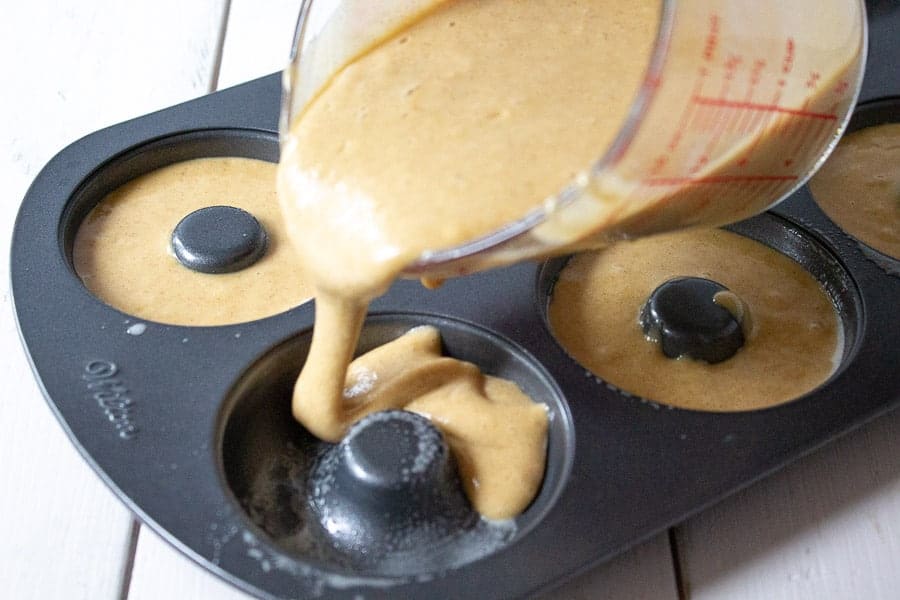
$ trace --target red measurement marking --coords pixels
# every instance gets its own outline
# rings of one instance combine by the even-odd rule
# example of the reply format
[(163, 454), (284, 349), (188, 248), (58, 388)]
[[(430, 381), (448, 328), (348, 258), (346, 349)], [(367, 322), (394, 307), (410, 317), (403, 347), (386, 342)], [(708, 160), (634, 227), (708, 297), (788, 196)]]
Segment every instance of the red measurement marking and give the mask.
[(786, 75), (791, 72), (794, 64), (795, 50), (795, 44), (793, 38), (787, 38), (784, 57), (782, 61), (782, 73)]
[[(676, 150), (682, 139), (690, 121), (697, 107), (693, 102), (685, 104), (676, 127), (666, 145), (666, 151), (671, 154)], [(709, 71), (706, 66), (700, 66), (691, 96), (699, 95), (702, 91), (705, 78), (709, 75)], [(653, 176), (658, 175), (665, 167), (668, 163), (670, 156), (662, 154), (655, 160), (650, 174)]]
[(736, 73), (743, 61), (743, 57), (733, 54), (729, 56), (724, 65), (725, 72), (723, 78), (727, 81), (734, 79)]
[(776, 90), (772, 100), (770, 104), (774, 105), (778, 105), (782, 97), (783, 90), (779, 89), (777, 90)]
[(683, 112), (682, 118), (678, 126), (666, 146), (666, 151), (670, 152), (674, 152), (681, 140), (686, 124), (691, 112), (689, 105), (688, 109)]
[(677, 130), (670, 140), (666, 147), (667, 150), (671, 152), (675, 150), (680, 142), (683, 134), (683, 127)]
[(705, 42), (703, 52), (703, 58), (707, 61), (713, 60), (719, 41), (720, 19), (716, 13), (712, 13), (709, 18), (709, 28)]
[(659, 155), (654, 161), (652, 166), (650, 170), (650, 175), (655, 175), (661, 172), (668, 162), (669, 158), (667, 155)]
[(813, 89), (817, 86), (822, 74), (818, 72), (814, 71), (810, 73), (810, 74), (805, 84), (808, 89)]
[(834, 120), (837, 118), (835, 114), (829, 113), (823, 113), (799, 109), (792, 109), (780, 106), (776, 104), (767, 104), (729, 100), (720, 98), (716, 98), (697, 96), (692, 100), (699, 105), (726, 107), (736, 109), (785, 114), (820, 119)]
[(750, 102), (761, 80), (761, 74), (767, 63), (762, 59), (756, 59), (751, 70), (749, 78), (747, 91), (743, 101)]
[[(704, 155), (712, 155), (715, 148), (725, 134), (732, 132), (743, 132), (747, 124), (748, 117), (752, 117), (754, 111), (746, 111), (736, 117), (730, 113), (728, 104), (722, 104), (715, 107), (713, 114), (714, 122), (713, 133), (704, 150)], [(730, 54), (724, 65), (725, 72), (720, 92), (717, 97), (724, 100), (728, 96), (731, 86), (744, 62), (744, 57), (737, 54)], [(766, 64), (764, 60), (756, 58), (750, 70), (747, 90), (744, 97), (745, 104), (751, 102), (752, 97), (761, 78), (761, 73)], [(694, 98), (703, 97), (696, 93)]]
[(742, 124), (740, 131), (745, 134), (751, 133), (757, 129), (763, 120), (770, 119), (772, 115), (769, 113), (746, 110), (748, 111), (743, 111)]
[(718, 175), (720, 176), (654, 178), (646, 179), (643, 183), (648, 186), (654, 187), (663, 186), (692, 185), (715, 184), (775, 182), (794, 181), (797, 179), (797, 175)]
[(834, 89), (834, 94), (841, 95), (845, 93), (849, 87), (849, 82), (844, 80), (838, 83)]
[[(727, 128), (734, 123), (727, 111), (727, 107), (713, 107), (710, 114), (705, 115), (707, 119), (707, 130), (712, 133), (704, 150), (704, 154), (691, 171), (692, 174), (704, 166), (716, 145)], [(729, 94), (732, 83), (736, 76), (737, 71), (743, 62), (743, 57), (731, 53), (724, 64), (724, 73), (717, 98), (727, 98)]]
[[(754, 64), (750, 77), (747, 93), (744, 98), (744, 102), (751, 102), (753, 97), (757, 90), (758, 85), (762, 77), (762, 72), (768, 63), (762, 59), (757, 59)], [(745, 111), (738, 123), (737, 131), (743, 134), (748, 133), (758, 113), (751, 111)], [(777, 103), (777, 99), (774, 103)]]
[(689, 169), (689, 173), (692, 175), (700, 171), (709, 161), (709, 157), (706, 155), (702, 155), (695, 163), (692, 168)]
[[(773, 117), (773, 113), (762, 111), (747, 111), (752, 117), (748, 128), (751, 133), (764, 128), (770, 123)], [(763, 136), (759, 135), (754, 137), (750, 146), (745, 153), (742, 159), (738, 162), (738, 166), (744, 167), (753, 155)], [(780, 89), (775, 91), (772, 100), (769, 104), (776, 105), (780, 102), (782, 92)]]
[[(716, 146), (729, 127), (732, 126), (734, 121), (727, 112), (725, 108), (718, 107), (713, 110), (713, 124), (712, 133), (704, 149), (703, 154), (697, 166), (698, 169), (706, 165), (709, 156), (712, 155)], [(722, 87), (727, 91), (727, 86)], [(725, 97), (723, 93), (720, 97)]]

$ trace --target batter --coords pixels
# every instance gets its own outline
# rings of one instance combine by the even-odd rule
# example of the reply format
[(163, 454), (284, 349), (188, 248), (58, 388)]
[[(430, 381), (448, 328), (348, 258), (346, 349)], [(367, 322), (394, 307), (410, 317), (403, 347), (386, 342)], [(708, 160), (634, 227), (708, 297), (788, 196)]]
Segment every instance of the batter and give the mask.
[(488, 519), (512, 518), (526, 508), (543, 478), (546, 450), (547, 413), (544, 405), (535, 403), (512, 382), (482, 374), (474, 364), (442, 356), (440, 333), (435, 327), (422, 326), (354, 360), (348, 368), (341, 402), (335, 417), (344, 422), (355, 421), (374, 411), (401, 408), (416, 412), (430, 419), (443, 433), (456, 460), (465, 492), (476, 510)]
[[(640, 83), (655, 36), (659, 14), (659, 0), (622, 3), (493, 0), (445, 2), (341, 70), (291, 126), (279, 171), (279, 195), (288, 226), (306, 271), (316, 281), (316, 321), (311, 350), (294, 390), (293, 413), (313, 434), (337, 442), (358, 416), (345, 408), (345, 377), (370, 300), (384, 291), (402, 269), (426, 249), (451, 246), (489, 232), (521, 216), (560, 188), (612, 141)], [(541, 435), (530, 440), (532, 457), (545, 451), (545, 426)], [(519, 502), (489, 512), (512, 516), (528, 503)], [(455, 422), (484, 419), (480, 411), (456, 413)], [(494, 422), (484, 434), (488, 444), (504, 435)], [(541, 476), (529, 478), (529, 500), (537, 490)], [(516, 480), (521, 473), (507, 467), (506, 479)], [(403, 381), (414, 388), (423, 383), (404, 377)], [(496, 503), (484, 498), (479, 507)]]
[[(592, 164), (617, 135), (644, 76), (659, 25), (660, 0), (621, 2), (537, 0), (449, 0), (435, 3), (430, 10), (357, 56), (314, 93), (288, 126), (279, 171), (279, 199), (304, 268), (315, 284), (316, 320), (311, 349), (293, 393), (293, 415), (314, 434), (326, 440), (339, 440), (355, 417), (344, 407), (344, 382), (370, 300), (384, 292), (401, 271), (425, 251), (452, 247), (494, 231), (534, 210)], [(633, 205), (606, 189), (584, 219), (564, 220), (550, 233), (567, 245), (628, 220), (626, 231), (645, 231), (664, 216), (703, 211), (701, 201), (693, 196), (664, 205), (677, 192), (660, 192), (649, 205)], [(715, 203), (709, 218), (724, 218), (749, 205), (733, 202)], [(701, 50), (705, 39), (698, 33), (690, 51)], [(723, 166), (735, 166), (739, 153), (733, 152)], [(696, 31), (706, 31), (705, 20)]]
[[(672, 233), (621, 243), (604, 250), (576, 255), (564, 266), (554, 287), (548, 313), (551, 328), (562, 346), (586, 369), (626, 392), (668, 405), (705, 411), (744, 411), (776, 405), (796, 398), (818, 387), (833, 372), (840, 349), (840, 324), (831, 300), (815, 279), (797, 263), (763, 244), (724, 230), (713, 229)], [(657, 344), (646, 339), (639, 323), (640, 310), (652, 291), (666, 280), (681, 276), (705, 277), (726, 286), (740, 301), (749, 318), (744, 317), (745, 344), (733, 357), (713, 365), (687, 358), (671, 359), (664, 355)]]
[[(296, 255), (286, 239), (287, 235), (279, 210), (275, 189), (276, 165), (266, 161), (243, 158), (218, 157), (185, 161), (161, 168), (136, 178), (110, 193), (89, 213), (77, 232), (73, 253), (75, 269), (88, 289), (103, 301), (126, 313), (144, 319), (176, 325), (220, 325), (250, 321), (285, 311), (311, 298), (313, 289), (304, 277)], [(268, 233), (268, 249), (258, 262), (242, 270), (226, 274), (205, 274), (188, 269), (177, 260), (169, 247), (173, 229), (183, 217), (197, 209), (225, 203), (243, 209), (255, 216)]]
[(859, 130), (844, 137), (821, 169), (808, 184), (817, 203), (830, 218), (848, 233), (869, 246), (890, 257), (900, 260), (900, 123), (889, 123)]

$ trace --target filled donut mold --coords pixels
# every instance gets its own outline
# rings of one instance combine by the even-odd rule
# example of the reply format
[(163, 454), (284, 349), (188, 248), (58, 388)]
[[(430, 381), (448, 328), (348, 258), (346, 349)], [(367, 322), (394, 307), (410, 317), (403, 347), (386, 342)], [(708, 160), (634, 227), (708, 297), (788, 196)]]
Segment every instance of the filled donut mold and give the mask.
[(262, 132), (237, 128), (190, 131), (162, 137), (123, 152), (92, 173), (74, 193), (65, 213), (62, 240), (73, 269), (90, 291), (102, 301), (137, 318), (178, 325), (224, 325), (252, 321), (283, 312), (310, 299), (311, 287), (302, 277), (280, 213), (275, 191), (275, 169), (278, 158), (278, 137)]
[[(900, 233), (900, 209), (896, 205), (894, 213), (872, 212), (868, 218), (856, 222), (857, 216), (852, 216), (851, 222), (847, 223), (848, 215), (835, 214), (834, 208), (823, 208), (818, 202), (828, 201), (829, 205), (838, 202), (850, 202), (858, 214), (867, 215), (866, 204), (873, 201), (871, 186), (878, 184), (877, 175), (870, 170), (879, 168), (868, 163), (859, 167), (845, 159), (843, 163), (833, 166), (827, 161), (823, 167), (823, 171), (830, 168), (833, 175), (830, 181), (840, 178), (850, 168), (851, 172), (843, 177), (853, 177), (854, 185), (840, 196), (831, 196), (829, 189), (822, 183), (818, 188), (814, 177), (809, 190), (817, 209), (825, 214), (831, 223), (855, 241), (864, 255), (891, 275), (900, 276), (900, 257), (886, 253), (886, 248), (891, 248), (891, 234), (896, 241)], [(868, 130), (870, 136), (875, 127), (887, 125), (900, 129), (900, 96), (880, 98), (859, 104), (854, 111), (847, 128), (847, 134)], [(897, 182), (893, 180), (883, 165), (879, 176), (888, 178), (879, 185), (896, 188)], [(884, 233), (878, 234), (871, 226), (876, 222), (887, 229)], [(888, 196), (892, 192), (896, 195), (897, 189), (887, 191)], [(816, 189), (823, 198), (816, 199)], [(878, 153), (888, 153), (889, 149), (885, 148)], [(841, 150), (843, 139), (837, 146)], [(895, 128), (894, 137), (899, 137)], [(881, 197), (890, 200), (887, 195)], [(881, 248), (873, 247), (873, 243)]]
[[(790, 401), (817, 389), (845, 367), (858, 344), (863, 304), (849, 271), (827, 247), (796, 225), (767, 213), (730, 227), (736, 235), (714, 230), (687, 231), (640, 240), (605, 251), (547, 262), (541, 273), (545, 321), (564, 350), (607, 384), (648, 401), (695, 410), (732, 411), (760, 409)], [(733, 292), (721, 282), (736, 286)]]

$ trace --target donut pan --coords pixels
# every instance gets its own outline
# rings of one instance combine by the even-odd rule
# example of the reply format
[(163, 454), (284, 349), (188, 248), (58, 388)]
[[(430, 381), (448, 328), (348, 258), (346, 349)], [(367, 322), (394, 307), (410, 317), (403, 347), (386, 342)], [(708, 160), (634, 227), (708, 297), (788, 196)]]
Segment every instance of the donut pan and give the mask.
[[(789, 403), (764, 410), (720, 414), (674, 409), (622, 393), (592, 376), (567, 356), (546, 325), (545, 308), (563, 259), (514, 266), (451, 281), (433, 292), (412, 281), (400, 281), (372, 305), (360, 349), (370, 348), (418, 324), (435, 324), (442, 332), (447, 353), (476, 363), (485, 371), (512, 379), (550, 410), (547, 474), (538, 496), (523, 516), (474, 543), (475, 550), (435, 564), (349, 565), (303, 549), (292, 521), (291, 461), (303, 452), (308, 434), (290, 418), (288, 394), (308, 348), (314, 313), (312, 301), (270, 318), (217, 328), (173, 326), (141, 320), (105, 305), (86, 290), (72, 269), (72, 240), (83, 217), (105, 193), (137, 175), (186, 158), (226, 155), (278, 160), (277, 123), (280, 99), (280, 75), (273, 75), (105, 129), (77, 141), (54, 157), (37, 177), (23, 201), (13, 235), (11, 275), (14, 304), (21, 336), (43, 393), (74, 444), (99, 475), (143, 522), (201, 565), (252, 594), (268, 598), (522, 597), (537, 594), (678, 522), (893, 407), (900, 401), (900, 338), (898, 261), (883, 257), (850, 238), (818, 210), (805, 187), (770, 212), (734, 225), (731, 229), (773, 247), (801, 263), (822, 282), (839, 310), (846, 344), (839, 369), (822, 387)], [(889, 3), (870, 3), (870, 53), (860, 106), (851, 127), (900, 118), (900, 51), (893, 42), (900, 31), (900, 12)]]

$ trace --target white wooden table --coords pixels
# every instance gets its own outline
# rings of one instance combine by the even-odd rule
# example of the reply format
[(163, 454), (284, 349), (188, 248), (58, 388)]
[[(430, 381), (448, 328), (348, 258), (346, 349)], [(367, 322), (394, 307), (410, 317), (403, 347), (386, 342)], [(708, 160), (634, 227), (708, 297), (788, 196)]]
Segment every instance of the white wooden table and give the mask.
[[(279, 70), (285, 62), (300, 0), (81, 0), (3, 0), (0, 21), (0, 60), (3, 90), (0, 94), (0, 276), (3, 308), (0, 312), (0, 378), (5, 392), (0, 397), (0, 597), (14, 599), (123, 599), (190, 598), (236, 599), (247, 597), (193, 564), (136, 522), (79, 457), (41, 397), (18, 339), (8, 289), (9, 238), (18, 206), (31, 180), (53, 154), (73, 140), (96, 129)], [(900, 413), (888, 415), (558, 590), (552, 598), (755, 599), (900, 598)]]

